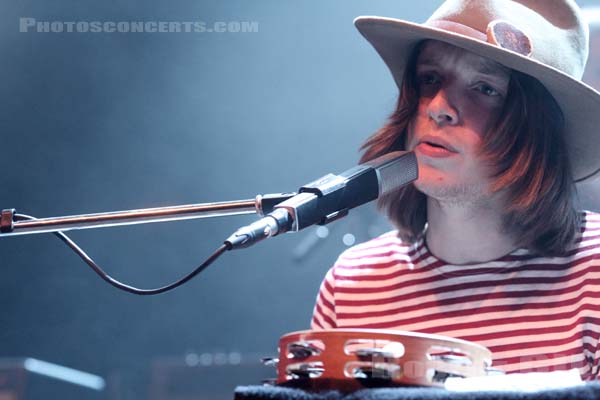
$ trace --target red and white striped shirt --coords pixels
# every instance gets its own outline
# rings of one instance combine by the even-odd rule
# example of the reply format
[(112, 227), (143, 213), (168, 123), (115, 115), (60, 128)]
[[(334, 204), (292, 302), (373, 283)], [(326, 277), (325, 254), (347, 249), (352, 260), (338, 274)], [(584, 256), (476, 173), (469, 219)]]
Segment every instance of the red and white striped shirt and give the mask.
[(402, 242), (393, 231), (344, 252), (326, 275), (317, 298), (311, 329), (350, 328), (393, 329), (443, 335), (475, 342), (489, 348), (493, 355), (493, 366), (508, 372), (522, 372), (579, 369), (583, 379), (597, 379), (600, 356), (600, 214), (585, 212), (582, 218), (582, 227), (575, 243), (564, 257), (537, 257), (522, 248), (495, 261), (472, 265), (450, 265), (432, 255), (422, 239), (411, 245)]

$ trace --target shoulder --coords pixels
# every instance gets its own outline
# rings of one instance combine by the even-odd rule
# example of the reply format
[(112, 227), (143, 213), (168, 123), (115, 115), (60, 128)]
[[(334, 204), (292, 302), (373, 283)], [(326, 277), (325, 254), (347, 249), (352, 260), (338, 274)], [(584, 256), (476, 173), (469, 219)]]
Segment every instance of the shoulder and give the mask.
[(600, 230), (600, 213), (591, 211), (581, 211), (581, 226), (584, 231), (591, 230)]
[(396, 231), (391, 231), (365, 242), (358, 244), (347, 249), (339, 256), (338, 261), (346, 261), (350, 262), (353, 260), (367, 260), (375, 258), (388, 256), (391, 254), (402, 253), (406, 253), (409, 251), (410, 245), (403, 242), (398, 236)]
[[(562, 264), (572, 269), (576, 267), (585, 268), (592, 268), (596, 271), (600, 266), (600, 213), (585, 211), (579, 211), (579, 224), (577, 233), (571, 244), (567, 248), (564, 254), (554, 257), (533, 256), (536, 262), (548, 264)], [(527, 262), (532, 261), (528, 259)]]
[(600, 213), (588, 211), (581, 211), (579, 237), (576, 241), (576, 248), (581, 251), (583, 250), (592, 251), (596, 254), (600, 254)]
[(398, 236), (397, 231), (391, 231), (380, 236), (352, 247), (346, 250), (340, 255), (331, 271), (333, 275), (359, 275), (370, 274), (376, 271), (382, 272), (384, 270), (396, 267), (400, 264), (411, 264), (419, 247), (419, 242), (413, 244), (404, 242)]

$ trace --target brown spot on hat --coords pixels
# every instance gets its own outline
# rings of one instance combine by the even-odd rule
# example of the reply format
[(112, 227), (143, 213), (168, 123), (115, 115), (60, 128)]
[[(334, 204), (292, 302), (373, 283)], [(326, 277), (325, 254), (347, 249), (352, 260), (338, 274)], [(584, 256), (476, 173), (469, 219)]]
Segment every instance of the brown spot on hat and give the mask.
[(500, 20), (496, 20), (489, 23), (486, 30), (488, 43), (490, 43), (515, 52), (528, 57), (532, 54), (532, 47), (531, 40), (527, 34), (509, 22)]

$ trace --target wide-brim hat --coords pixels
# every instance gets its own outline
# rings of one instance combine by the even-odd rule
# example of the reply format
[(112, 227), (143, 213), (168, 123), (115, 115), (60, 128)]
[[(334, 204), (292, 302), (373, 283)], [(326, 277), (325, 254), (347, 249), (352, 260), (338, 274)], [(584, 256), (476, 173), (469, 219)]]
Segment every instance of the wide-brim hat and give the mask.
[(553, 96), (561, 108), (565, 119), (566, 141), (574, 178), (577, 182), (590, 178), (600, 170), (599, 138), (600, 122), (600, 93), (581, 81), (588, 55), (589, 30), (578, 6), (571, 0), (447, 0), (423, 25), (398, 19), (373, 16), (362, 16), (355, 19), (355, 25), (362, 35), (372, 44), (389, 68), (398, 87), (402, 88), (402, 81), (407, 61), (415, 46), (423, 40), (430, 39), (442, 41), (496, 61), (505, 66), (529, 75), (539, 80)]

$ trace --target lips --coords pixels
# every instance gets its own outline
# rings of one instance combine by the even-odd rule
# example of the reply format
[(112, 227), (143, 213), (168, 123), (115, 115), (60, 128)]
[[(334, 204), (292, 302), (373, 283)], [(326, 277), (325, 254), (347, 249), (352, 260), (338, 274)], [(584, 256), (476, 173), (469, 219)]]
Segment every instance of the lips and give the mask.
[(458, 152), (449, 142), (442, 138), (428, 135), (426, 135), (419, 140), (419, 144), (425, 144), (434, 148), (444, 149), (450, 152), (454, 153)]
[(420, 139), (415, 149), (420, 154), (427, 157), (440, 159), (443, 158), (448, 158), (456, 155), (458, 151), (444, 139), (437, 137), (426, 135)]
[(434, 147), (448, 149), (444, 146), (440, 145), (433, 142), (426, 141), (423, 143), (429, 144), (429, 145)]

